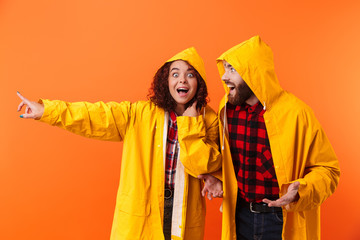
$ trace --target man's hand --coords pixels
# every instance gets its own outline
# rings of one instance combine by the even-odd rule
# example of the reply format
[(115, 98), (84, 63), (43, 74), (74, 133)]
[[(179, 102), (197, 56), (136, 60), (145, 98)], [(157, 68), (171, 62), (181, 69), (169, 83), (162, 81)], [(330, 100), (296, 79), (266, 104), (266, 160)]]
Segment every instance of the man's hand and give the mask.
[(44, 105), (36, 102), (31, 101), (24, 97), (18, 92), (17, 93), (18, 96), (22, 101), (19, 105), (17, 110), (18, 112), (23, 108), (21, 107), (26, 106), (25, 113), (19, 116), (22, 118), (40, 119), (42, 116), (44, 112)]
[(202, 174), (198, 176), (198, 179), (200, 179), (204, 180), (204, 186), (201, 192), (203, 197), (207, 196), (209, 200), (212, 200), (212, 198), (222, 197), (223, 193), (222, 183), (220, 180), (209, 174)]
[(272, 201), (268, 199), (263, 199), (262, 201), (268, 204), (269, 207), (280, 207), (285, 206), (286, 209), (287, 207), (287, 205), (298, 200), (299, 198), (299, 196), (298, 191), (300, 186), (300, 182), (297, 181), (290, 184), (287, 190), (287, 193), (280, 198), (274, 201)]

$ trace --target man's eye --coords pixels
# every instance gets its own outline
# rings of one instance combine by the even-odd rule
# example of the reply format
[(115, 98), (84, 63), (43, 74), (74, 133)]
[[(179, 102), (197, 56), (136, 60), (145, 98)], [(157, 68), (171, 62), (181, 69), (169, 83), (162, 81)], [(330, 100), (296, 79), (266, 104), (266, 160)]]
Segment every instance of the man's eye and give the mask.
[(180, 75), (177, 73), (173, 73), (172, 76), (174, 77), (178, 77)]

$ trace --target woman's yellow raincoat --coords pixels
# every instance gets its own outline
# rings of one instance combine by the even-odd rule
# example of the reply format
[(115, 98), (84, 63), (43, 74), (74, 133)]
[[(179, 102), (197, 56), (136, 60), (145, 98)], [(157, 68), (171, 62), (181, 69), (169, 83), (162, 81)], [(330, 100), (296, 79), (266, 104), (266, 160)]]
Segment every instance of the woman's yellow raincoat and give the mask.
[[(123, 148), (121, 174), (111, 235), (111, 240), (132, 240), (147, 239), (159, 240), (164, 239), (163, 232), (165, 161), (168, 123), (169, 114), (150, 101), (126, 102), (117, 103), (113, 102), (106, 103), (100, 102), (93, 104), (85, 102), (71, 103), (60, 101), (41, 100), (45, 106), (45, 112), (40, 120), (86, 137), (112, 141), (124, 141)], [(221, 167), (221, 156), (218, 150), (218, 122), (216, 113), (207, 105), (199, 117), (189, 117), (183, 116), (177, 117), (178, 131), (178, 138), (180, 145), (180, 154), (177, 163), (173, 208), (172, 233), (172, 239), (202, 240), (204, 235), (205, 207), (205, 201), (201, 194), (202, 182), (195, 177), (201, 174), (216, 171)], [(195, 68), (205, 80), (205, 73), (203, 61), (193, 48), (188, 48), (167, 61), (185, 60)]]
[[(334, 192), (339, 180), (340, 172), (337, 158), (325, 133), (311, 110), (307, 105), (290, 93), (282, 89), (279, 84), (274, 69), (272, 50), (256, 36), (232, 48), (223, 54), (217, 59), (220, 76), (224, 75), (223, 59), (232, 65), (255, 94), (266, 110), (264, 117), (271, 148), (274, 165), (280, 190), (280, 196), (286, 193), (288, 185), (296, 180), (300, 182), (299, 194), (300, 198), (297, 202), (291, 204), (283, 209), (284, 222), (283, 229), (283, 239), (320, 239), (320, 205)], [(220, 130), (220, 140), (222, 144), (222, 154), (223, 158), (222, 173), (224, 193), (223, 205), (222, 240), (236, 240), (235, 211), (237, 192), (237, 182), (233, 167), (228, 139), (228, 134), (226, 118), (226, 111), (227, 95), (221, 101), (219, 110)], [(229, 89), (224, 85), (227, 94)]]

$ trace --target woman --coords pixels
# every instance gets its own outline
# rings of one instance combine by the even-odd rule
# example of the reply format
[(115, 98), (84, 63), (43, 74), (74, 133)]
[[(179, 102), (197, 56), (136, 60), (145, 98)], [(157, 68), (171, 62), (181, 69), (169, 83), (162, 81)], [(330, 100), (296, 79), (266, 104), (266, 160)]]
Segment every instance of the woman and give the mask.
[(114, 141), (124, 141), (123, 148), (121, 173), (111, 236), (111, 240), (138, 239), (165, 239), (179, 239), (192, 240), (203, 239), (204, 233), (205, 207), (205, 200), (201, 196), (201, 181), (196, 178), (199, 174), (213, 172), (219, 169), (221, 165), (221, 158), (218, 148), (218, 123), (216, 113), (206, 105), (207, 91), (205, 80), (205, 73), (203, 61), (194, 48), (189, 48), (179, 53), (165, 63), (156, 73), (150, 91), (150, 100), (132, 103), (128, 102), (91, 103), (83, 102), (71, 103), (60, 101), (41, 100), (37, 103), (29, 101), (18, 93), (19, 97), (23, 100), (18, 107), (18, 112), (26, 104), (26, 112), (19, 117), (32, 118), (62, 128), (86, 137)]

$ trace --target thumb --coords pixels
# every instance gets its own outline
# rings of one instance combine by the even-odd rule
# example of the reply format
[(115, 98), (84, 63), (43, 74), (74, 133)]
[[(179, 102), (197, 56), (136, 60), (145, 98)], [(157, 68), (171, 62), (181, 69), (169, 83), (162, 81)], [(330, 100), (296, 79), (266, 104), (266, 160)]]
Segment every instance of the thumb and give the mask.
[(187, 108), (190, 108), (196, 109), (197, 104), (197, 100), (195, 100), (192, 104), (192, 105)]
[(297, 182), (292, 183), (292, 189), (294, 190), (298, 190), (300, 186), (300, 182), (296, 181)]
[(20, 118), (28, 119), (29, 118), (34, 119), (35, 118), (35, 114), (31, 113), (25, 114), (27, 113), (20, 115)]

